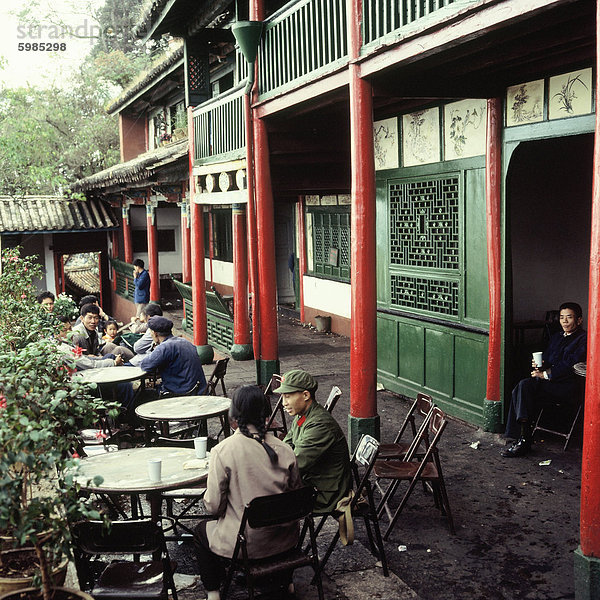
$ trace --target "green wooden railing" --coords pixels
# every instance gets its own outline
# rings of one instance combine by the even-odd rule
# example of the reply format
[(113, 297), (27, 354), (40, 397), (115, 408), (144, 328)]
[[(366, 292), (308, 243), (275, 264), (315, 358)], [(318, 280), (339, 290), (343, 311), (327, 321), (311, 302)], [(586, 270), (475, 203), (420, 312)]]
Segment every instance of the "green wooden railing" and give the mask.
[(133, 265), (111, 257), (110, 261), (111, 265), (115, 272), (116, 282), (116, 293), (121, 296), (127, 299), (132, 299), (134, 290), (133, 273)]
[[(234, 328), (233, 326), (232, 297), (228, 296), (224, 297), (217, 292), (206, 291), (207, 319), (207, 330), (208, 342), (216, 348), (229, 354), (233, 341)], [(173, 279), (174, 284), (182, 296), (184, 309), (184, 318), (182, 322), (182, 328), (189, 336), (193, 335), (193, 327), (194, 315), (192, 299), (192, 286), (185, 284)]]
[(363, 0), (363, 43), (367, 45), (388, 35), (453, 3), (458, 0)]
[(348, 54), (345, 0), (303, 0), (285, 6), (266, 21), (259, 57), (259, 93), (261, 98), (300, 83), (306, 78), (313, 78), (316, 73), (326, 71), (346, 63)]
[(196, 164), (241, 158), (245, 156), (245, 131), (244, 108), (244, 85), (241, 84), (224, 93), (204, 103), (196, 108), (193, 113), (194, 123), (194, 138), (195, 160)]

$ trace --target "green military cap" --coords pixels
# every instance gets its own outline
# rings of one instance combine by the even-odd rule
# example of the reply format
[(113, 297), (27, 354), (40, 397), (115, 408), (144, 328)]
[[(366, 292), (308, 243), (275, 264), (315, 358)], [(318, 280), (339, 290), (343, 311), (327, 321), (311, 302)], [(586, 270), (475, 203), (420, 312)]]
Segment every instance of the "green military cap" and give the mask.
[(282, 377), (282, 382), (280, 387), (275, 390), (276, 393), (288, 393), (302, 391), (306, 390), (315, 392), (318, 387), (317, 381), (306, 371), (299, 369), (295, 369), (285, 373)]

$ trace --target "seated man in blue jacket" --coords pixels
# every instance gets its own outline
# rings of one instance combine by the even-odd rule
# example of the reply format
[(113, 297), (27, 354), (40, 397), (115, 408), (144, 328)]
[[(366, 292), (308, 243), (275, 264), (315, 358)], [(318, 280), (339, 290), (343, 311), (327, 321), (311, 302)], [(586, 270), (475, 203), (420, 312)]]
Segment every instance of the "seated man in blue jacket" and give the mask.
[(142, 360), (139, 366), (145, 371), (152, 371), (157, 369), (162, 381), (159, 391), (160, 396), (177, 396), (186, 395), (193, 391), (199, 395), (204, 394), (207, 386), (201, 360), (198, 355), (196, 346), (187, 340), (172, 335), (173, 322), (163, 316), (152, 316), (148, 321), (148, 328), (151, 332), (156, 348)]
[(546, 399), (568, 401), (576, 395), (578, 390), (577, 376), (572, 368), (575, 364), (586, 360), (587, 344), (587, 335), (581, 326), (583, 321), (581, 305), (567, 301), (561, 305), (559, 318), (562, 329), (551, 337), (548, 347), (543, 354), (543, 367), (534, 367), (529, 378), (521, 380), (513, 390), (506, 428), (505, 437), (515, 439), (514, 443), (500, 452), (503, 457), (515, 457), (527, 455), (531, 448), (531, 425)]

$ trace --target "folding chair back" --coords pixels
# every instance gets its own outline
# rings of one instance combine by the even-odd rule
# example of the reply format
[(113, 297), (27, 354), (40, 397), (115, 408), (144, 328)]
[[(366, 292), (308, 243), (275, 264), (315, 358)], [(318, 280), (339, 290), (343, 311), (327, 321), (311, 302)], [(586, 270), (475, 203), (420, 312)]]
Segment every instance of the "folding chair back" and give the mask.
[(266, 422), (266, 429), (275, 433), (280, 432), (284, 435), (287, 434), (288, 429), (285, 417), (285, 413), (282, 402), (283, 402), (281, 394), (278, 397), (274, 406), (272, 406), (271, 397), (277, 393), (277, 389), (281, 386), (282, 376), (279, 374), (273, 374), (269, 383), (264, 392), (266, 405), (270, 411), (270, 414)]
[[(358, 516), (363, 518), (372, 554), (381, 561), (384, 577), (389, 575), (386, 556), (380, 531), (377, 513), (373, 496), (373, 490), (369, 478), (378, 456), (379, 444), (377, 440), (369, 435), (363, 435), (360, 440), (351, 458), (351, 466), (354, 482), (354, 489), (349, 509), (351, 517)], [(335, 534), (319, 564), (319, 571), (323, 570), (340, 537), (339, 528)], [(323, 516), (317, 528), (317, 533), (321, 530), (328, 515)], [(336, 510), (331, 516), (337, 517)]]
[[(385, 509), (390, 517), (390, 523), (383, 537), (387, 540), (414, 488), (419, 481), (430, 483), (433, 490), (435, 504), (448, 519), (450, 531), (454, 534), (454, 527), (437, 447), (439, 441), (447, 425), (446, 415), (438, 407), (434, 407), (429, 417), (428, 427), (430, 436), (430, 443), (423, 457), (415, 461), (416, 450), (425, 437), (426, 431), (419, 431), (413, 449), (408, 453), (403, 461), (391, 460), (377, 460), (374, 467), (375, 474), (380, 480), (385, 479), (392, 480), (378, 505), (377, 512), (380, 517)], [(408, 481), (409, 485), (401, 502), (393, 515), (388, 507), (388, 503), (402, 481)]]
[[(380, 444), (379, 455), (379, 459), (386, 459), (391, 458), (402, 459), (410, 453), (411, 458), (407, 458), (409, 461), (421, 445), (421, 451), (429, 446), (428, 424), (434, 405), (433, 399), (430, 395), (422, 393), (418, 393), (416, 398), (409, 410), (392, 444)], [(412, 440), (402, 441), (403, 436), (409, 426), (412, 434)], [(417, 429), (417, 418), (422, 420)]]
[(330, 393), (326, 401), (324, 406), (327, 411), (331, 413), (335, 407), (338, 401), (342, 394), (342, 392), (339, 387), (334, 385), (332, 388)]
[[(118, 600), (130, 598), (153, 600), (167, 600), (170, 589), (174, 600), (177, 600), (177, 595), (173, 580), (173, 569), (169, 557), (163, 533), (160, 525), (149, 520), (137, 520), (133, 521), (113, 521), (108, 530), (102, 521), (87, 521), (74, 524), (72, 530), (76, 548), (75, 556), (78, 575), (82, 589), (89, 589), (95, 600)], [(106, 565), (101, 572), (96, 571), (92, 565), (92, 557), (99, 555), (123, 555), (124, 553), (136, 556), (150, 554), (159, 555), (161, 559), (144, 562), (125, 561), (121, 558)]]
[(222, 393), (223, 397), (227, 395), (224, 380), (227, 370), (227, 366), (230, 358), (226, 358), (217, 360), (213, 371), (207, 382), (207, 388), (206, 395), (217, 395), (216, 388), (219, 383), (221, 384)]
[[(254, 598), (254, 583), (256, 578), (272, 575), (279, 572), (288, 572), (304, 566), (311, 566), (314, 570), (319, 599), (323, 600), (322, 583), (318, 566), (318, 557), (312, 512), (317, 493), (314, 488), (304, 487), (296, 490), (268, 496), (257, 497), (247, 504), (243, 513), (236, 543), (221, 595), (222, 600), (226, 598), (235, 571), (242, 570), (245, 576), (250, 599)], [(271, 527), (296, 522), (304, 519), (303, 531), (308, 531), (311, 539), (311, 552), (307, 553), (303, 552), (299, 544), (288, 552), (261, 559), (249, 560), (246, 545), (246, 527), (254, 528)]]

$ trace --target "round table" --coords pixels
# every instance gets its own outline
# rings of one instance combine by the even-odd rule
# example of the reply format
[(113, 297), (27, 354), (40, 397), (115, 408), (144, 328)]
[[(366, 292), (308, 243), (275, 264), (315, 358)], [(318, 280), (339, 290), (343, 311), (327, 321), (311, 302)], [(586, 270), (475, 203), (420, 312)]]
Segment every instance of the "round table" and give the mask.
[(228, 437), (230, 430), (227, 417), (231, 403), (229, 398), (218, 396), (181, 396), (165, 398), (153, 401), (138, 406), (135, 410), (137, 416), (148, 423), (146, 429), (148, 442), (149, 440), (151, 424), (156, 422), (160, 423), (177, 422), (190, 422), (201, 421), (201, 435), (207, 435), (207, 419), (217, 417), (221, 420), (224, 436)]
[(142, 378), (147, 372), (138, 367), (130, 366), (119, 366), (117, 367), (95, 368), (82, 371), (72, 375), (78, 379), (87, 383), (95, 383), (99, 385), (106, 384), (113, 384), (133, 381)]
[[(151, 507), (151, 517), (157, 519), (160, 515), (161, 491), (197, 486), (207, 480), (208, 466), (201, 468), (182, 468), (186, 461), (196, 460), (195, 450), (186, 448), (150, 447), (125, 449), (120, 451), (100, 454), (79, 460), (75, 481), (85, 490), (101, 494), (137, 494), (146, 493)], [(158, 483), (150, 481), (148, 474), (147, 461), (158, 457), (162, 460), (161, 479)], [(100, 475), (104, 481), (99, 485), (94, 485), (93, 478)]]

